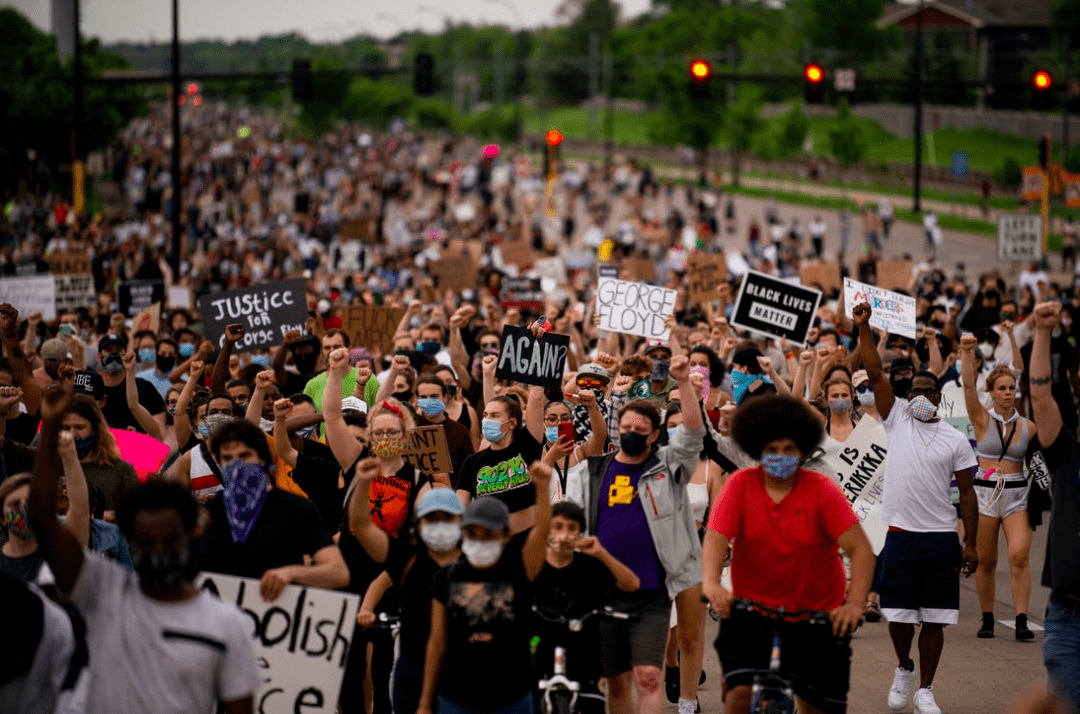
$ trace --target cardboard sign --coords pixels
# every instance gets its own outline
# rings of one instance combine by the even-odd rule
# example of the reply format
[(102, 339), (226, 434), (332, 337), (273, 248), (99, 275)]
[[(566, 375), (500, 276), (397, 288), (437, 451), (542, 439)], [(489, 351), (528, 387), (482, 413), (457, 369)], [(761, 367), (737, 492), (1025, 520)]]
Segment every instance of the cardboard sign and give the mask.
[(163, 281), (159, 280), (120, 281), (117, 288), (118, 311), (128, 317), (133, 317), (148, 309), (151, 305), (164, 302), (165, 298), (165, 286)]
[(374, 238), (373, 217), (363, 217), (358, 219), (344, 220), (339, 223), (339, 232), (340, 238), (344, 241), (355, 240), (359, 239), (370, 243)]
[(722, 255), (695, 252), (690, 254), (687, 261), (687, 274), (689, 299), (693, 302), (701, 304), (711, 303), (717, 297), (716, 290), (720, 283), (726, 279), (726, 261)]
[(852, 317), (854, 306), (864, 302), (868, 303), (872, 310), (870, 326), (912, 339), (917, 339), (915, 322), (916, 302), (914, 298), (846, 278), (844, 282), (844, 304), (847, 317)]
[(540, 278), (520, 278), (504, 277), (501, 282), (500, 301), (503, 308), (514, 307), (521, 309), (536, 310), (542, 310), (544, 297)]
[(622, 262), (622, 266), (626, 271), (626, 275), (638, 280), (646, 282), (653, 282), (657, 280), (656, 264), (648, 258), (627, 257)]
[(908, 291), (912, 278), (913, 262), (908, 260), (880, 260), (876, 262), (875, 270), (877, 278), (876, 283), (878, 287), (893, 291), (901, 290)]
[(800, 268), (800, 283), (808, 286), (818, 285), (826, 291), (840, 291), (843, 287), (841, 269), (838, 263), (817, 262), (809, 264), (803, 264)]
[(1024, 201), (1039, 201), (1042, 196), (1045, 170), (1040, 166), (1024, 166), (1022, 169), (1022, 175), (1021, 194)]
[(208, 294), (199, 299), (206, 338), (219, 347), (224, 343), (225, 326), (239, 322), (245, 327), (244, 338), (234, 346), (234, 352), (239, 353), (270, 347), (280, 344), (285, 333), (291, 330), (304, 331), (308, 313), (304, 280), (298, 279), (261, 284), (236, 290)]
[(366, 260), (366, 253), (364, 244), (356, 241), (341, 243), (332, 243), (329, 251), (334, 272), (339, 273), (355, 273), (364, 271)]
[(56, 319), (56, 283), (53, 275), (46, 275), (19, 277), (6, 277), (0, 280), (0, 301), (9, 303), (19, 310), (20, 318), (28, 316), (34, 312), (40, 312), (44, 320), (49, 321)]
[(1003, 262), (1014, 261), (1037, 261), (1043, 258), (1043, 224), (1041, 215), (1003, 215), (998, 217), (997, 239), (998, 260)]
[(854, 509), (875, 553), (879, 554), (885, 542), (887, 528), (881, 519), (881, 513), (887, 449), (887, 436), (882, 425), (871, 417), (864, 416), (844, 443), (829, 439), (810, 454), (804, 468), (821, 472), (835, 479)]
[(569, 345), (569, 336), (555, 333), (550, 333), (537, 340), (528, 329), (509, 325), (503, 327), (502, 346), (495, 374), (497, 378), (558, 389), (561, 387)]
[(530, 243), (525, 241), (511, 241), (513, 242), (502, 243), (499, 247), (504, 264), (513, 265), (523, 268), (533, 265), (537, 258), (536, 253)]
[(438, 261), (428, 263), (428, 269), (436, 281), (438, 287), (443, 290), (461, 291), (475, 286), (477, 275), (475, 264), (469, 256), (453, 256), (442, 258)]
[(200, 573), (195, 582), (196, 587), (214, 594), (225, 602), (233, 603), (243, 612), (245, 623), (249, 626), (259, 674), (255, 699), (257, 710), (269, 714), (287, 714), (295, 711), (335, 713), (360, 601), (359, 595), (289, 584), (274, 602), (264, 602), (259, 593), (260, 580), (213, 573)]
[(601, 277), (597, 284), (596, 306), (601, 329), (665, 341), (669, 339), (669, 331), (665, 324), (666, 317), (674, 312), (677, 295), (677, 291), (646, 284)]
[(390, 354), (393, 350), (393, 341), (398, 325), (405, 314), (405, 309), (369, 305), (349, 306), (341, 311), (342, 328), (349, 336), (351, 347), (365, 347), (371, 350), (377, 347), (385, 354)]
[(94, 307), (97, 300), (93, 275), (87, 273), (83, 274), (53, 275), (55, 285), (54, 292), (56, 315), (80, 308)]
[(822, 295), (820, 291), (795, 284), (755, 271), (748, 271), (743, 279), (730, 320), (731, 324), (756, 332), (772, 336), (785, 338), (790, 342), (802, 345), (806, 343), (806, 336), (813, 323)]
[(132, 329), (133, 333), (137, 333), (141, 331), (149, 331), (158, 334), (160, 329), (160, 322), (161, 304), (159, 301), (140, 313), (132, 319)]
[(180, 308), (190, 310), (194, 303), (191, 286), (167, 286), (167, 307), (174, 309)]
[(454, 473), (452, 462), (449, 455), (449, 450), (444, 428), (441, 424), (414, 427), (410, 434), (407, 447), (402, 454), (403, 458), (417, 469), (427, 474)]
[(46, 256), (46, 260), (49, 265), (50, 272), (57, 274), (92, 273), (91, 261), (90, 256), (85, 253), (53, 253)]

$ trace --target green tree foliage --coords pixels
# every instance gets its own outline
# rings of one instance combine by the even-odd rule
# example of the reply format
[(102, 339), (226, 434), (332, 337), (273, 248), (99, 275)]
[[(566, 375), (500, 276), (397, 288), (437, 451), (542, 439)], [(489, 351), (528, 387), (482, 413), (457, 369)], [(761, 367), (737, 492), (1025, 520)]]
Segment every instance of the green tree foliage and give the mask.
[(842, 168), (847, 168), (859, 162), (865, 157), (868, 147), (864, 129), (857, 119), (852, 114), (847, 99), (841, 99), (835, 122), (828, 130), (831, 151)]
[(764, 122), (759, 116), (762, 103), (760, 90), (751, 86), (744, 86), (739, 89), (738, 96), (727, 116), (726, 131), (732, 156), (732, 164), (733, 184), (739, 185), (740, 159), (742, 154), (750, 150), (764, 126)]
[(375, 80), (364, 77), (355, 77), (349, 83), (343, 100), (339, 106), (341, 118), (368, 123), (381, 129), (386, 127), (389, 122), (396, 118), (407, 118), (411, 112), (414, 99), (411, 89), (391, 80)]
[(827, 48), (837, 52), (842, 62), (852, 62), (858, 59), (875, 57), (890, 44), (890, 33), (875, 26), (887, 4), (886, 0), (795, 0), (793, 11), (803, 13), (803, 36), (815, 48)]
[(692, 98), (689, 92), (689, 76), (685, 68), (669, 68), (668, 79), (663, 96), (663, 112), (650, 126), (648, 132), (650, 139), (658, 143), (669, 145), (683, 144), (702, 151), (717, 141), (724, 127), (725, 93), (720, 83), (713, 81), (708, 98)]

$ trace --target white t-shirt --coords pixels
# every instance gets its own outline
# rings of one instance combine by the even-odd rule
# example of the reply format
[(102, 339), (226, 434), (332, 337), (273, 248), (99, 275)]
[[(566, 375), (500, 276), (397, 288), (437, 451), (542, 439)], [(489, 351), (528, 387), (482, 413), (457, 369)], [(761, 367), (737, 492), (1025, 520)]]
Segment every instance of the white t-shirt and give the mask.
[(86, 620), (89, 656), (90, 686), (86, 711), (119, 713), (152, 711), (156, 714), (213, 714), (217, 700), (232, 701), (254, 694), (257, 685), (254, 652), (244, 617), (237, 608), (203, 592), (191, 600), (174, 603), (158, 602), (141, 593), (135, 574), (89, 550), (70, 598)]
[(951, 483), (955, 472), (977, 466), (977, 459), (969, 442), (961, 432), (944, 421), (921, 422), (907, 413), (908, 401), (897, 398), (883, 425), (888, 436), (888, 450), (881, 517), (885, 525), (916, 532), (947, 532), (956, 530), (956, 513), (951, 500)]

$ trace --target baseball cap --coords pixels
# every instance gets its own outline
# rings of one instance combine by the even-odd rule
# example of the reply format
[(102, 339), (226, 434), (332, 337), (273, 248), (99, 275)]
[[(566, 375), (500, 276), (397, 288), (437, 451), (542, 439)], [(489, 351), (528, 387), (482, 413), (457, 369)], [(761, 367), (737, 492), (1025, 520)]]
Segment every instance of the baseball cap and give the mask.
[(893, 372), (904, 369), (910, 369), (914, 371), (915, 368), (913, 362), (908, 358), (902, 357), (898, 357), (892, 361), (889, 368), (890, 373)]
[(73, 385), (75, 393), (87, 394), (95, 399), (99, 399), (104, 396), (105, 386), (102, 378), (96, 371), (88, 370), (75, 371)]
[(507, 529), (509, 525), (509, 511), (507, 506), (499, 499), (492, 497), (484, 497), (471, 501), (465, 511), (462, 526), (477, 525), (495, 531), (502, 531)]
[(55, 338), (51, 338), (44, 342), (40, 350), (40, 355), (43, 360), (66, 360), (69, 356), (69, 350), (66, 344), (62, 340)]
[(128, 343), (127, 338), (122, 335), (114, 333), (104, 335), (99, 341), (98, 350), (100, 353), (107, 347), (111, 345), (119, 345), (126, 350)]
[(610, 376), (607, 369), (596, 363), (589, 363), (582, 366), (579, 370), (577, 376), (578, 378), (585, 377), (594, 377), (602, 379), (606, 381), (610, 380)]
[(646, 344), (645, 353), (646, 356), (655, 351), (661, 349), (671, 352), (670, 346), (668, 342), (660, 340), (648, 340)]
[(869, 383), (869, 378), (866, 370), (857, 370), (852, 376), (852, 386), (857, 387), (865, 383)]
[(415, 508), (415, 514), (418, 519), (434, 512), (441, 512), (453, 515), (462, 515), (464, 511), (461, 501), (454, 489), (444, 488), (431, 488), (418, 501)]
[(354, 396), (350, 396), (343, 399), (341, 407), (343, 412), (346, 411), (359, 411), (363, 413), (368, 413), (368, 404), (363, 400)]

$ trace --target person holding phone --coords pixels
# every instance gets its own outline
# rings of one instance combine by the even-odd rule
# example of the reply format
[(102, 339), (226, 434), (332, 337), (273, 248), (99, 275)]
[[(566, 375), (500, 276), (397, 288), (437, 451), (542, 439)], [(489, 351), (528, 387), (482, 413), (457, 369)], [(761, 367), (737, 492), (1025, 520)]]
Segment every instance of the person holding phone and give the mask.
[[(544, 435), (542, 461), (552, 466), (556, 476), (552, 480), (552, 501), (557, 502), (566, 498), (566, 488), (569, 470), (589, 457), (601, 455), (607, 436), (606, 421), (599, 407), (595, 394), (591, 389), (583, 388), (576, 394), (565, 393), (563, 400), (547, 402), (542, 413), (542, 426)], [(571, 405), (579, 404), (587, 409), (591, 431), (587, 439), (578, 443)]]

